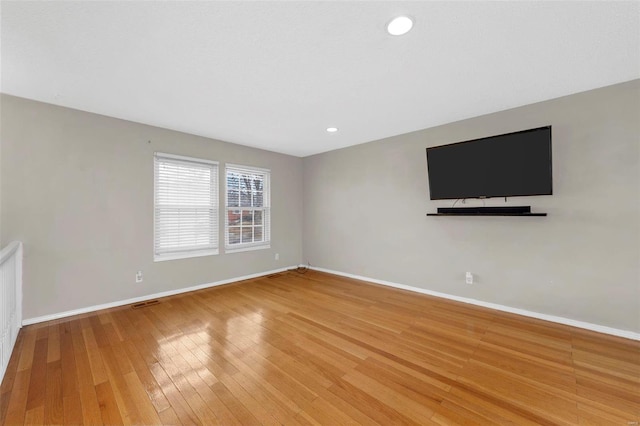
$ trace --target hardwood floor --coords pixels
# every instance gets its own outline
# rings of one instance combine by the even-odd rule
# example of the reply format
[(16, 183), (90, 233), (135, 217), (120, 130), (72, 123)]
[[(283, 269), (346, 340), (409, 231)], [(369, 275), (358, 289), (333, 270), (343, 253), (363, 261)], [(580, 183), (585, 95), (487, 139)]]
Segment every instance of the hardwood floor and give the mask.
[(628, 424), (640, 421), (640, 343), (560, 325), (384, 287), (309, 270), (306, 274), (291, 272), (161, 299), (160, 303), (137, 309), (121, 307), (22, 328), (0, 392), (0, 424), (244, 424), (323, 424), (422, 424)]

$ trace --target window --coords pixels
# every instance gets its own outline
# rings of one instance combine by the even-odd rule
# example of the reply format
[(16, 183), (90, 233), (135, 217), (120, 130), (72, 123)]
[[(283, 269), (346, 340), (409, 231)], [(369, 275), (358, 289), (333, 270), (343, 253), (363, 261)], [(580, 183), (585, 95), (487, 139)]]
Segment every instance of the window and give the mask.
[(225, 227), (225, 244), (226, 252), (232, 252), (266, 248), (270, 247), (270, 170), (226, 164), (226, 204)]
[(218, 254), (218, 163), (210, 161), (161, 153), (156, 153), (154, 157), (154, 260), (158, 261)]

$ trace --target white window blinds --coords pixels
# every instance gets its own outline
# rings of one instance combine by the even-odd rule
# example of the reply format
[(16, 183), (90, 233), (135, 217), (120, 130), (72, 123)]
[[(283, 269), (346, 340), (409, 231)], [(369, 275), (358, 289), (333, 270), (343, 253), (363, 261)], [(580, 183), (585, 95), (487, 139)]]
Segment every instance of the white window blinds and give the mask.
[(156, 153), (154, 157), (155, 168), (154, 227), (154, 260), (162, 260), (218, 254), (218, 166), (217, 162), (168, 154)]
[(226, 203), (225, 226), (225, 247), (227, 252), (242, 251), (270, 247), (270, 170), (227, 164), (226, 169)]

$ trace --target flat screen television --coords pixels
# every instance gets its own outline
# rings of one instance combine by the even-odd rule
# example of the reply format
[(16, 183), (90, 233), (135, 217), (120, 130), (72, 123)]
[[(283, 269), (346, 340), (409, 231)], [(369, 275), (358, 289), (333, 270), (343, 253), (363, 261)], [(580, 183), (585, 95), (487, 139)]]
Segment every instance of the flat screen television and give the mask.
[(426, 148), (430, 196), (431, 200), (548, 195), (552, 195), (552, 137), (551, 126), (538, 128), (439, 146)]

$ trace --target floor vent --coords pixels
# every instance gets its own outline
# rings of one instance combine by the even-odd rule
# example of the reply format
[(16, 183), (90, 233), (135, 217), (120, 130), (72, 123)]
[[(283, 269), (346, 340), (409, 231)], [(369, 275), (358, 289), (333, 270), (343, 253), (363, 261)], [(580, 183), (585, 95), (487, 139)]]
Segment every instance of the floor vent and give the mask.
[(151, 300), (149, 301), (142, 302), (135, 304), (131, 305), (132, 309), (138, 309), (140, 308), (149, 306), (159, 304), (159, 301), (157, 300)]

